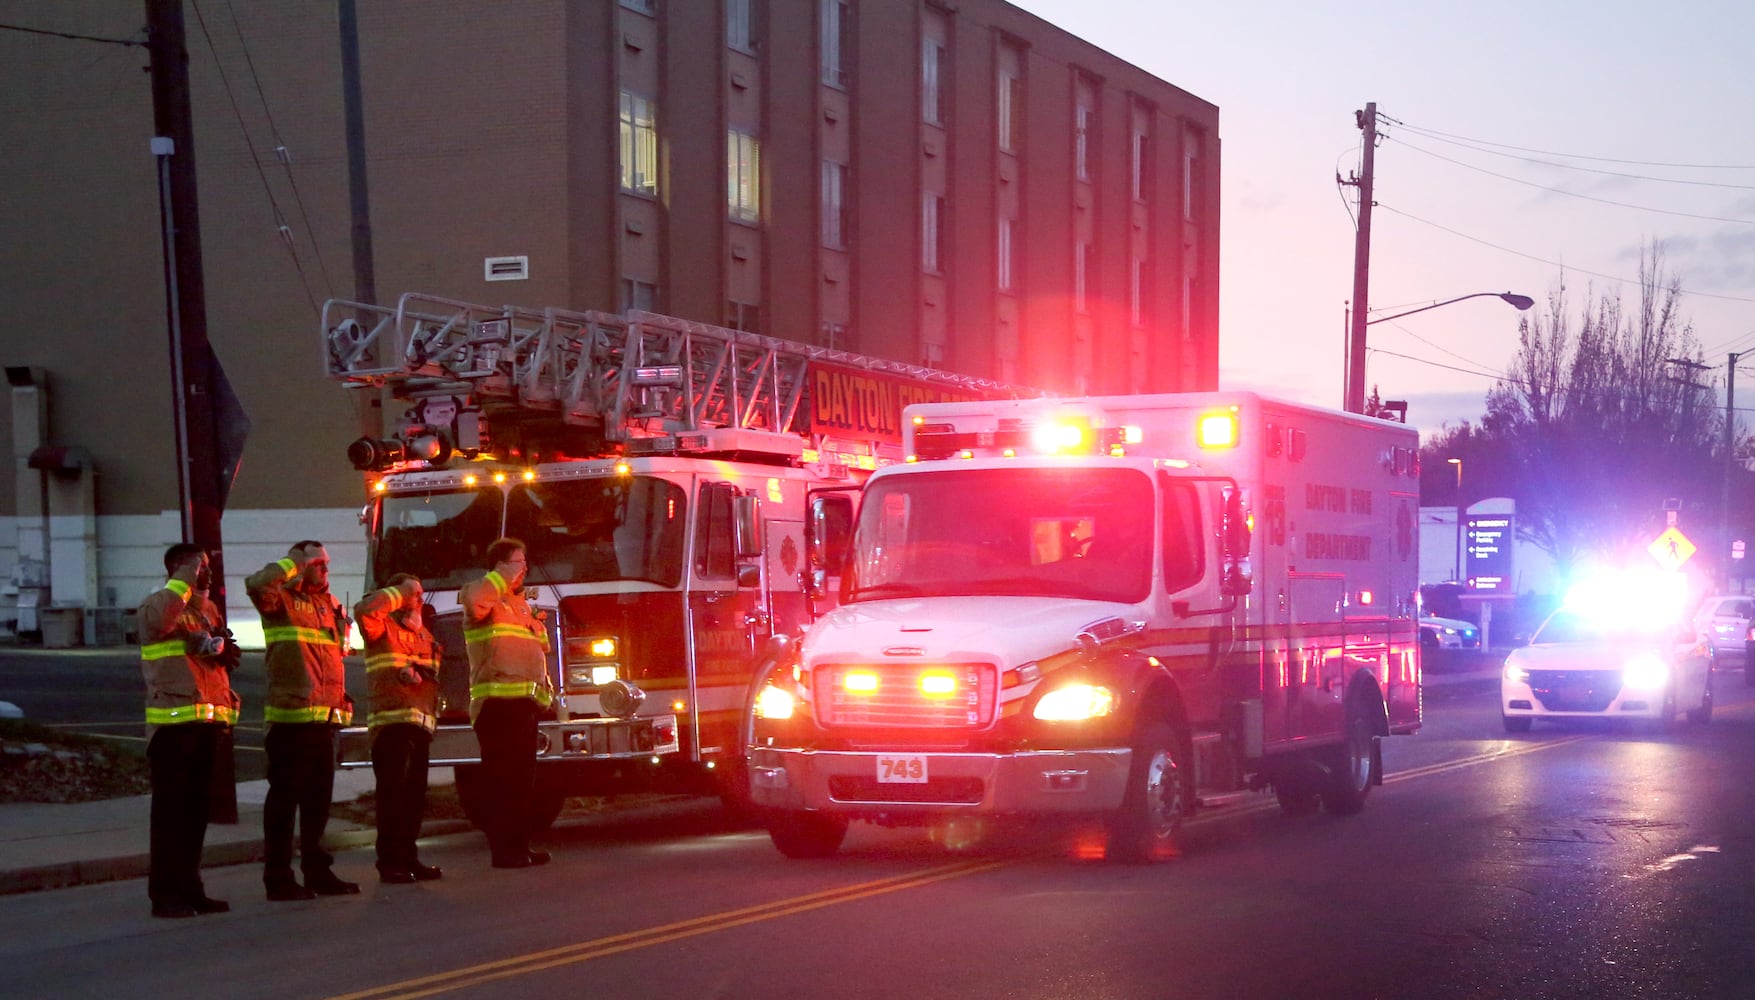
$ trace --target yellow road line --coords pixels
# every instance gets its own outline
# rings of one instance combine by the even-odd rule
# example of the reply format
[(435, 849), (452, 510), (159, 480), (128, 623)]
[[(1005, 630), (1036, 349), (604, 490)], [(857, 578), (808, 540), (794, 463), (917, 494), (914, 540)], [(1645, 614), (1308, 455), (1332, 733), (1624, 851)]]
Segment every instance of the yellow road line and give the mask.
[(611, 936), (455, 970), (331, 998), (335, 1000), (362, 1000), (394, 997), (409, 1000), (581, 962), (735, 927), (998, 869), (1019, 863), (1023, 858), (980, 861), (962, 861), (914, 873), (856, 884)]

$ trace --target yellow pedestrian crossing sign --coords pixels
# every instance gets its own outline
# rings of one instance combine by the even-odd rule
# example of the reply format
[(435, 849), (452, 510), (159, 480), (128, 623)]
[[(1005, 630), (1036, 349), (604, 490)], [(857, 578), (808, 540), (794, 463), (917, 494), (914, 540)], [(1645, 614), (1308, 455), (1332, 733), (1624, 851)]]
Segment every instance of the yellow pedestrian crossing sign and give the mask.
[(1676, 571), (1691, 558), (1698, 548), (1679, 530), (1671, 525), (1657, 536), (1647, 549), (1662, 567), (1670, 571)]

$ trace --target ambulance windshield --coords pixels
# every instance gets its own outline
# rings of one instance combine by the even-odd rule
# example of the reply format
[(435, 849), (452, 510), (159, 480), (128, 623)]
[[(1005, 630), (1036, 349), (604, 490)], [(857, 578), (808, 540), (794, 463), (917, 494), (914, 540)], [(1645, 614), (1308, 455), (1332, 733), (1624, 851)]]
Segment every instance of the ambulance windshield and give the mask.
[(865, 492), (845, 574), (846, 599), (853, 602), (915, 596), (1003, 595), (1046, 596), (1134, 603), (1146, 599), (1150, 587), (1153, 516), (1152, 486), (1148, 477), (1134, 469), (1057, 468), (936, 471), (929, 474), (898, 474), (874, 481)]
[(503, 534), (521, 539), (527, 545), (529, 583), (595, 582), (636, 579), (673, 587), (680, 579), (683, 562), (686, 496), (678, 485), (652, 477), (618, 477), (510, 484), (503, 488), (386, 494), (373, 513), (370, 573), (376, 587), (398, 572), (415, 573), (429, 590), (455, 588), (485, 572), (486, 547)]

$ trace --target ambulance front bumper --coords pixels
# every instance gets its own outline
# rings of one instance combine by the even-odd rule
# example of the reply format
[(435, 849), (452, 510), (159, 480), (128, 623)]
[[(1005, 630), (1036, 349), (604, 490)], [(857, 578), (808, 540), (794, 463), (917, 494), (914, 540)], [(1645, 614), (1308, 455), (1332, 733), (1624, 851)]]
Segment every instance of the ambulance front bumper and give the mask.
[(759, 747), (752, 750), (750, 775), (752, 798), (759, 805), (778, 809), (831, 811), (848, 814), (945, 811), (995, 814), (1096, 813), (1118, 809), (1125, 793), (1132, 753), (1128, 748), (1026, 751), (1011, 753), (899, 753), (860, 751), (826, 751)]

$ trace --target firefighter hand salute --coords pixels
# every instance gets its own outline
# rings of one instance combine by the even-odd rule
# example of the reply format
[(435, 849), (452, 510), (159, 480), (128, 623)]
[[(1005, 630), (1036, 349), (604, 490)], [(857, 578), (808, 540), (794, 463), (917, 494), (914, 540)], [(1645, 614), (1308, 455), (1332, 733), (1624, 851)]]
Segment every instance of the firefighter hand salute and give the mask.
[[(345, 689), (344, 656), (350, 622), (328, 590), (329, 557), (321, 541), (308, 540), (295, 543), (285, 557), (246, 577), (246, 589), (261, 618), (266, 644), (268, 683), (265, 713), (269, 788), (264, 807), (265, 885), (270, 901), (307, 900), (315, 896), (359, 893), (359, 885), (336, 877), (331, 868), (333, 858), (320, 847), (333, 793), (337, 732), (352, 719), (352, 702)], [(295, 818), (298, 826), (303, 885), (295, 878), (291, 867)]]
[(209, 789), (222, 738), (235, 722), (240, 702), (228, 680), (239, 656), (208, 593), (212, 577), (206, 552), (194, 544), (182, 543), (169, 547), (163, 560), (170, 578), (144, 601), (138, 611), (151, 784), (149, 895), (154, 917), (179, 918), (229, 911), (229, 903), (206, 896), (199, 871), (209, 813)]
[(495, 868), (522, 868), (548, 863), (550, 854), (530, 848), (539, 712), (553, 703), (554, 689), (547, 668), (548, 638), (543, 623), (537, 619), (524, 599), (522, 586), (528, 565), (524, 543), (514, 538), (501, 538), (488, 547), (487, 560), (493, 569), (460, 589), (470, 672), (470, 713), (481, 750), (482, 764), (492, 799), (486, 812), (492, 819), (485, 826)]
[(438, 717), (440, 647), (424, 623), (421, 581), (410, 574), (397, 574), (387, 582), (391, 585), (366, 595), (354, 608), (365, 641), (371, 759), (377, 786), (377, 866), (382, 883), (405, 884), (441, 878), (440, 867), (420, 863), (416, 846), (425, 805), (430, 748)]

